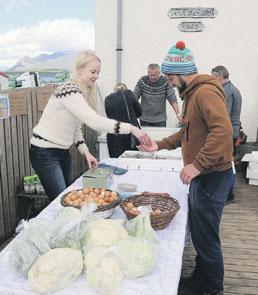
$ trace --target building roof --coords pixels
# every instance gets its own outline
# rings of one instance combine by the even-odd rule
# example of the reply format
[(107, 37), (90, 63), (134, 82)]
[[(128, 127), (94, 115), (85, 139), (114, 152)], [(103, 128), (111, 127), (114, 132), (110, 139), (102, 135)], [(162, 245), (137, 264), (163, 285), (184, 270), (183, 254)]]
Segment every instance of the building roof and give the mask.
[(9, 76), (3, 72), (0, 71), (0, 76), (2, 76), (9, 79)]

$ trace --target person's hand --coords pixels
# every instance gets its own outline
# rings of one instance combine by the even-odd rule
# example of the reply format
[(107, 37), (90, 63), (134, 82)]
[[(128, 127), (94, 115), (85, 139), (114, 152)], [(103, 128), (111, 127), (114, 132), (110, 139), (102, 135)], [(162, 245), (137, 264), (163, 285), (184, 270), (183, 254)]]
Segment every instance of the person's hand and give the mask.
[(97, 159), (88, 151), (85, 152), (85, 157), (89, 168), (96, 168), (98, 165)]
[(199, 175), (200, 173), (200, 171), (192, 164), (188, 164), (181, 170), (180, 174), (180, 178), (184, 185), (185, 184), (190, 184), (192, 179)]
[(177, 116), (178, 121), (182, 124), (183, 120), (183, 118), (181, 114), (179, 113)]
[(133, 135), (140, 141), (141, 145), (143, 144), (143, 145), (147, 146), (151, 145), (151, 140), (147, 134), (147, 133), (136, 127), (132, 125), (131, 124), (130, 130)]
[(147, 146), (147, 145), (142, 144), (137, 146), (137, 147), (140, 151), (147, 152), (154, 152), (158, 150), (158, 146), (156, 142), (155, 141), (151, 141), (151, 144)]

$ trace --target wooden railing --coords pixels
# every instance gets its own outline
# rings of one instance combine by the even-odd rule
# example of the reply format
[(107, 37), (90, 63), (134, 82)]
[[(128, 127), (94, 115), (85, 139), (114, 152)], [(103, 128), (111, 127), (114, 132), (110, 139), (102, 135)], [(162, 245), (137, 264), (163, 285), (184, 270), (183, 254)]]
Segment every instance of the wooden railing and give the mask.
[[(5, 119), (0, 119), (0, 243), (9, 237), (13, 234), (18, 222), (17, 194), (23, 189), (22, 184), (24, 175), (35, 174), (30, 164), (29, 155), (29, 143), (33, 128), (39, 120), (43, 110), (51, 94), (57, 86), (46, 86), (44, 87), (30, 88), (8, 91), (1, 91), (1, 94), (8, 94), (10, 105), (10, 117)], [(73, 163), (73, 179), (79, 177), (86, 169), (85, 161), (74, 146), (71, 146), (71, 152)], [(84, 126), (82, 129), (84, 137), (91, 152), (96, 155), (95, 147), (96, 137), (96, 133)]]

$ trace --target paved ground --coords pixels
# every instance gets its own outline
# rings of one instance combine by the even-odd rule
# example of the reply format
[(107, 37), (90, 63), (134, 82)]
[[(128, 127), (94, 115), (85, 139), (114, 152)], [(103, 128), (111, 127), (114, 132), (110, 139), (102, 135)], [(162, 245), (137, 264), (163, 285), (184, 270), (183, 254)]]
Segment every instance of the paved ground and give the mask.
[[(236, 203), (229, 204), (225, 207), (220, 230), (223, 250), (224, 254), (225, 272), (225, 295), (239, 294), (244, 295), (258, 295), (258, 186), (248, 185), (243, 177), (238, 176), (235, 191)], [(194, 266), (195, 250), (191, 244), (186, 247), (184, 255), (182, 273), (184, 276), (190, 274)]]

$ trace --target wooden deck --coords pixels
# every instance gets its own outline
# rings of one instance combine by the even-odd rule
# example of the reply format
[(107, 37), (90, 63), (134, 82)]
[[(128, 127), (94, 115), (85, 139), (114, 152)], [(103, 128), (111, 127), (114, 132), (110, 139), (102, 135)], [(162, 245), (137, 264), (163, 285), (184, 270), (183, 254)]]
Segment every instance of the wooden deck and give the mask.
[[(258, 186), (248, 185), (243, 177), (239, 176), (237, 178), (235, 193), (236, 202), (226, 206), (223, 214), (220, 232), (224, 256), (225, 272), (225, 276), (224, 295), (240, 294), (243, 295), (258, 295)], [(191, 243), (185, 250), (183, 261), (182, 275), (186, 276), (192, 272), (194, 265), (195, 251)]]

